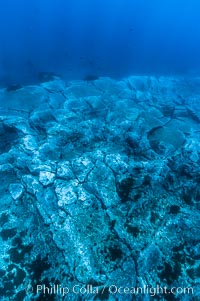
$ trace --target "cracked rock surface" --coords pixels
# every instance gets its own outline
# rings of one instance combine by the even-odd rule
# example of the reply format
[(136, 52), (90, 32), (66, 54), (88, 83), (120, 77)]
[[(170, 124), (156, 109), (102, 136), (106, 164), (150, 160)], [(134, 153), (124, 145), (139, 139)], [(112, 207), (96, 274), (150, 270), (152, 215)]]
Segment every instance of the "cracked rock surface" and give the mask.
[[(76, 301), (85, 300), (152, 301), (150, 294), (112, 294), (108, 287), (157, 287), (193, 287), (193, 294), (157, 294), (153, 300), (174, 300), (187, 301), (200, 299), (200, 164), (200, 78), (190, 78), (133, 76), (122, 80), (113, 80), (109, 78), (102, 78), (92, 81), (77, 81), (65, 82), (58, 78), (37, 86), (23, 87), (16, 91), (0, 90), (0, 177), (1, 181), (0, 232), (0, 292), (1, 300), (69, 300)], [(37, 289), (37, 285), (68, 287), (70, 291), (63, 297), (57, 293), (45, 294)], [(89, 292), (81, 294), (72, 292), (73, 286), (84, 287), (88, 285), (92, 286), (96, 293)], [(27, 294), (26, 287), (33, 287)]]

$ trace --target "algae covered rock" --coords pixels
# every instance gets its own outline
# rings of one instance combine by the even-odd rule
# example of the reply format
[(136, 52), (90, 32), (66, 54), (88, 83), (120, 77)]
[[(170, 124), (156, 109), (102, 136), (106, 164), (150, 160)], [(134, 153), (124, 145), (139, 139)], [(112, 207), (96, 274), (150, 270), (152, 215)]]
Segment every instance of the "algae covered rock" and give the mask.
[[(125, 79), (97, 78), (93, 80), (83, 80), (66, 82), (53, 75), (38, 86), (24, 87), (7, 91), (1, 90), (0, 98), (10, 105), (15, 102), (15, 110), (5, 106), (0, 115), (0, 173), (1, 185), (0, 236), (1, 247), (0, 254), (1, 296), (15, 300), (61, 300), (62, 296), (55, 289), (64, 285), (67, 292), (63, 299), (76, 301), (151, 300), (149, 293), (135, 294), (136, 287), (178, 287), (194, 287), (194, 294), (187, 299), (184, 294), (178, 294), (179, 301), (198, 300), (199, 296), (197, 279), (199, 275), (199, 222), (200, 218), (199, 209), (200, 192), (199, 185), (199, 124), (197, 108), (198, 89), (192, 89), (196, 84), (186, 84), (185, 79), (173, 77), (133, 76)], [(53, 292), (45, 297), (42, 289), (37, 291), (37, 284), (43, 284)], [(166, 297), (158, 294), (155, 298), (160, 299)], [(32, 290), (27, 292), (24, 288), (30, 286)]]

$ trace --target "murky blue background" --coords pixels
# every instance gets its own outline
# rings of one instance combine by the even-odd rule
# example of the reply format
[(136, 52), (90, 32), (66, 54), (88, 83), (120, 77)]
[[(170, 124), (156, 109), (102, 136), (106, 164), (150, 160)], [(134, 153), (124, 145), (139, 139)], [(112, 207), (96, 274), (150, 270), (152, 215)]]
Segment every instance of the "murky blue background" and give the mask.
[(91, 0), (0, 0), (0, 85), (16, 82), (27, 83), (37, 81), (39, 72), (55, 72), (69, 79), (80, 78), (88, 75), (107, 76), (118, 78), (132, 74), (198, 74), (200, 69), (200, 2), (195, 0)]

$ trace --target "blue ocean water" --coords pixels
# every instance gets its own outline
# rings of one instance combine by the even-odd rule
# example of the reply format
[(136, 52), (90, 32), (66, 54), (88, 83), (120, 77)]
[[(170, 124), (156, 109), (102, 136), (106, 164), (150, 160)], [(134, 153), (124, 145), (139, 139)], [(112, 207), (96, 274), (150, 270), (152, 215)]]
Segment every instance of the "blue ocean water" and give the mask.
[(2, 0), (0, 6), (0, 84), (21, 83), (30, 83), (38, 80), (38, 75), (42, 72), (52, 72), (70, 79), (81, 78), (88, 75), (101, 76), (109, 76), (118, 78), (132, 74), (198, 74), (200, 69), (200, 60), (199, 56), (200, 50), (200, 4), (198, 0), (114, 0), (17, 0)]
[(0, 301), (47, 301), (200, 301), (199, 281), (200, 277), (200, 97), (200, 0), (7, 0), (1, 0), (0, 5), (0, 215)]

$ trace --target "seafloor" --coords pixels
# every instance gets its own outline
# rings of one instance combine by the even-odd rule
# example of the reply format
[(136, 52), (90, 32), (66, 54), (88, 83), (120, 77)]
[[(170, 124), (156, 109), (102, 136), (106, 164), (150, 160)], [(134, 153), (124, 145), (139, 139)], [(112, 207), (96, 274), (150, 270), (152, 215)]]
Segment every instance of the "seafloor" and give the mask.
[[(121, 80), (113, 80), (109, 78), (67, 82), (59, 78), (33, 86), (13, 86), (0, 90), (0, 175), (1, 179), (0, 232), (0, 301), (11, 300), (17, 301), (28, 300), (67, 300), (74, 301), (89, 300), (130, 301), (169, 300), (190, 301), (200, 301), (200, 104), (200, 78), (134, 76)], [(133, 293), (133, 287), (167, 287), (167, 293), (157, 292), (154, 297), (149, 292)], [(180, 288), (176, 295), (170, 292), (171, 287)], [(183, 288), (193, 288), (193, 292), (185, 293)], [(67, 293), (62, 298), (63, 286)], [(115, 288), (123, 288), (115, 294)], [(126, 293), (122, 289), (127, 288)]]

